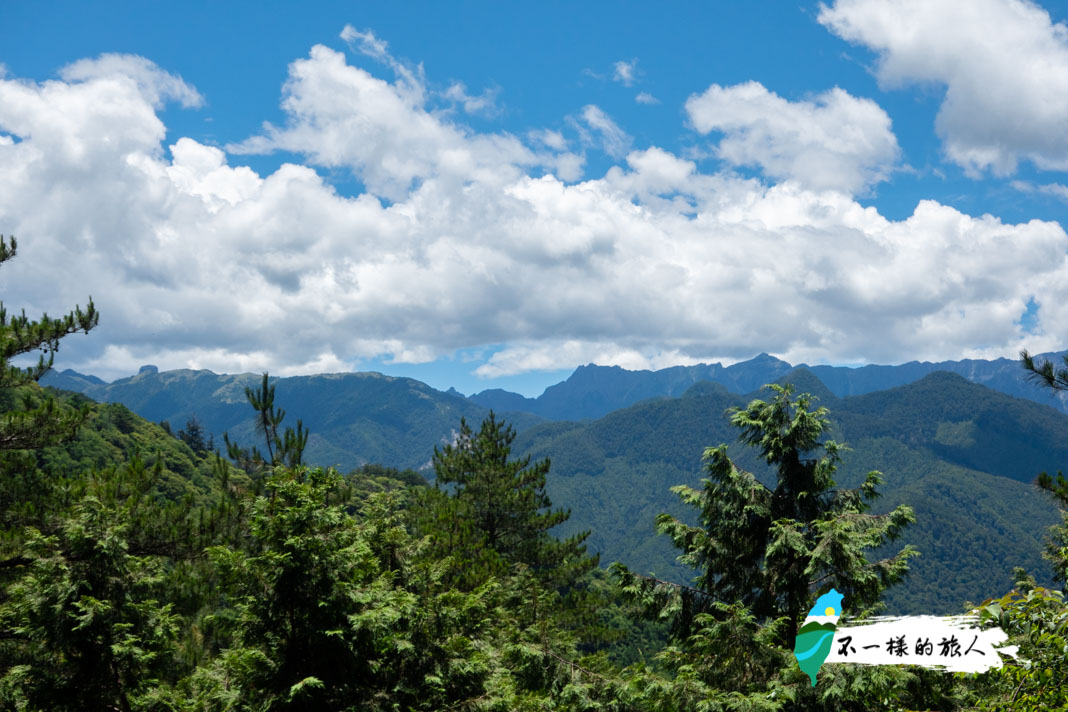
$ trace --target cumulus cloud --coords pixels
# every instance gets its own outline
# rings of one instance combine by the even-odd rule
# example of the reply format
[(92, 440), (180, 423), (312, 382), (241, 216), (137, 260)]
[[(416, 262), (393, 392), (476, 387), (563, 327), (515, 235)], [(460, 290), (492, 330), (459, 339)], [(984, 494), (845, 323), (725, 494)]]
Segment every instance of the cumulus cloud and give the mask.
[(231, 153), (266, 153), (281, 150), (304, 154), (313, 166), (349, 168), (373, 194), (392, 200), (402, 199), (414, 184), (436, 177), (461, 183), (474, 180), (490, 183), (507, 183), (515, 180), (524, 170), (539, 166), (560, 167), (574, 178), (575, 157), (549, 152), (535, 152), (511, 134), (471, 134), (467, 128), (451, 123), (427, 107), (425, 88), (420, 77), (387, 54), (384, 42), (375, 40), (373, 34), (355, 34), (366, 54), (384, 59), (397, 73), (397, 80), (391, 83), (347, 63), (343, 54), (320, 45), (313, 47), (308, 58), (295, 61), (290, 67), (282, 105), (289, 118), (284, 128), (266, 124), (263, 134), (227, 147)]
[[(483, 133), (446, 121), (414, 97), (405, 77), (381, 80), (319, 46), (293, 64), (282, 96), (287, 123), (251, 141), (296, 151), (301, 160), (263, 175), (237, 163), (233, 153), (184, 137), (168, 140), (154, 103), (169, 94), (102, 74), (42, 83), (0, 79), (0, 153), (0, 232), (20, 237), (20, 257), (0, 271), (5, 303), (31, 313), (62, 313), (91, 294), (103, 314), (99, 330), (65, 340), (58, 364), (112, 377), (130, 374), (139, 364), (285, 373), (348, 369), (364, 357), (414, 363), (492, 344), (505, 345), (480, 368), (483, 376), (569, 367), (588, 361), (652, 368), (704, 360), (746, 357), (763, 350), (794, 361), (893, 361), (977, 356), (976, 344), (1010, 355), (1023, 344), (1038, 352), (1068, 338), (1068, 234), (1053, 222), (1004, 223), (993, 216), (974, 217), (926, 200), (905, 220), (890, 220), (839, 191), (818, 191), (795, 179), (778, 184), (699, 171), (695, 163), (656, 146), (628, 152), (602, 176), (576, 182), (564, 179), (552, 163), (567, 146), (562, 136), (542, 131), (538, 140)], [(340, 196), (315, 169), (322, 165), (346, 165), (365, 178), (369, 191), (355, 197)], [(1032, 297), (1037, 305), (1036, 336), (1023, 333), (1019, 318)], [(604, 114), (589, 110), (589, 130)]]
[(950, 0), (838, 0), (830, 6), (821, 6), (819, 21), (845, 40), (867, 46), (878, 55), (875, 74), (886, 88), (919, 83), (945, 86), (945, 95), (935, 122), (947, 157), (975, 175), (987, 169), (999, 175), (1012, 174), (1020, 160), (1028, 160), (1040, 169), (1068, 170), (1068, 29), (1063, 23), (1053, 24), (1047, 11), (1026, 0), (970, 0), (967, 4)]
[(637, 58), (630, 61), (619, 61), (615, 62), (613, 70), (613, 80), (622, 84), (627, 87), (633, 86), (637, 78)]
[(635, 96), (635, 100), (637, 103), (649, 105), (658, 104), (661, 102), (654, 96), (644, 91), (639, 93)]
[(796, 180), (813, 189), (834, 189), (854, 193), (861, 192), (888, 177), (900, 153), (889, 116), (873, 101), (853, 96), (837, 87), (808, 100), (791, 102), (768, 90), (758, 82), (752, 81), (727, 88), (713, 83), (703, 94), (691, 96), (686, 103), (686, 110), (693, 127), (704, 134), (714, 131), (724, 134), (715, 151), (720, 158), (734, 165), (759, 166), (768, 178)]
[(197, 91), (178, 76), (162, 70), (153, 62), (143, 57), (135, 55), (108, 53), (93, 59), (85, 59), (79, 60), (63, 68), (60, 72), (61, 78), (68, 82), (86, 81), (92, 79), (106, 79), (118, 81), (131, 81), (136, 84), (141, 94), (156, 109), (161, 108), (166, 101), (176, 100), (185, 108), (201, 107), (204, 102), (203, 97)]

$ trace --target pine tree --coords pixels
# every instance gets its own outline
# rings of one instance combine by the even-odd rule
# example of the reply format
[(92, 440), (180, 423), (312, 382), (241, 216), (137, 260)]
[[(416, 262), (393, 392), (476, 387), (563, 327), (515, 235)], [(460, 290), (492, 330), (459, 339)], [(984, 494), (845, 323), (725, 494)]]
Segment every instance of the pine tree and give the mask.
[[(35, 383), (50, 369), (61, 338), (79, 331), (87, 332), (97, 325), (99, 317), (91, 298), (85, 311), (78, 307), (66, 316), (55, 319), (44, 314), (38, 321), (31, 321), (23, 311), (20, 316), (10, 317), (0, 302), (0, 414), (0, 450), (31, 449), (57, 443), (71, 437), (87, 416), (87, 410), (71, 412), (58, 408), (54, 399), (42, 396)], [(42, 351), (37, 365), (24, 369), (10, 364), (10, 359), (35, 351)], [(0, 265), (16, 256), (17, 243), (13, 236), (9, 242), (0, 235)]]
[(187, 421), (185, 429), (178, 431), (178, 438), (187, 444), (195, 453), (200, 454), (210, 451), (208, 443), (204, 440), (204, 431), (203, 427), (194, 415)]
[(550, 464), (548, 459), (532, 464), (530, 455), (515, 460), (510, 457), (516, 430), (500, 421), (491, 410), (476, 435), (463, 418), (456, 443), (435, 449), (433, 460), (438, 484), (455, 486), (453, 498), (460, 510), (452, 515), (465, 518), (484, 539), (485, 546), (494, 551), (507, 562), (527, 565), (545, 581), (560, 585), (576, 580), (583, 573), (596, 566), (597, 558), (586, 555), (583, 543), (590, 533), (583, 532), (563, 540), (556, 539), (548, 531), (569, 519), (570, 511), (551, 508), (551, 501), (545, 490)]
[(228, 434), (223, 433), (228, 456), (242, 469), (252, 475), (263, 475), (267, 469), (283, 465), (294, 468), (302, 464), (303, 453), (307, 444), (309, 433), (303, 426), (302, 421), (298, 419), (296, 431), (288, 426), (281, 437), (277, 431), (285, 416), (285, 411), (274, 408), (275, 385), (269, 385), (269, 375), (265, 372), (262, 376), (261, 386), (255, 390), (246, 385), (245, 392), (246, 398), (257, 414), (257, 424), (262, 431), (266, 442), (267, 458), (254, 445), (249, 449), (243, 448), (229, 439)]

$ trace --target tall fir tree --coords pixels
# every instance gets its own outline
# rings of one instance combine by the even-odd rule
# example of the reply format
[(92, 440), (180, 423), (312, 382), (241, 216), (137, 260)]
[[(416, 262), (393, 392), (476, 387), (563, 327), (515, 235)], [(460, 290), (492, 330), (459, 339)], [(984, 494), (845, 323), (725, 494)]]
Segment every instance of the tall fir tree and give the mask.
[(696, 526), (665, 514), (657, 517), (657, 531), (669, 536), (682, 553), (678, 560), (694, 568), (698, 574), (691, 587), (634, 574), (618, 563), (614, 568), (625, 596), (643, 606), (647, 613), (673, 624), (669, 645), (656, 656), (659, 672), (638, 666), (631, 673), (630, 688), (640, 690), (642, 707), (658, 709), (749, 709), (818, 712), (879, 709), (928, 709), (932, 700), (945, 700), (953, 680), (941, 674), (926, 676), (898, 668), (839, 667), (826, 673), (827, 682), (818, 689), (811, 687), (791, 654), (799, 624), (818, 594), (833, 588), (845, 594), (850, 613), (862, 616), (878, 607), (880, 592), (904, 576), (913, 549), (907, 546), (891, 557), (869, 563), (866, 553), (895, 539), (914, 518), (910, 508), (901, 506), (882, 516), (868, 512), (881, 476), (872, 471), (859, 489), (835, 489), (833, 476), (845, 446), (820, 439), (829, 424), (826, 408), (810, 410), (811, 396), (793, 397), (792, 386), (771, 385), (775, 396), (770, 401), (754, 400), (745, 409), (731, 408), (731, 423), (742, 430), (741, 441), (758, 449), (777, 477), (773, 489), (730, 461), (725, 444), (705, 450), (706, 473), (702, 490), (680, 485), (671, 489), (698, 511)]
[(195, 415), (188, 420), (184, 429), (178, 431), (177, 437), (188, 445), (195, 453), (200, 454), (205, 453), (210, 451), (209, 443), (205, 439), (203, 427)]
[(511, 448), (516, 435), (514, 428), (497, 419), (492, 410), (476, 434), (463, 418), (456, 442), (435, 450), (433, 460), (438, 484), (454, 486), (454, 500), (462, 509), (461, 516), (466, 518), (488, 547), (509, 563), (528, 565), (543, 581), (556, 585), (566, 585), (597, 565), (597, 558), (586, 555), (583, 543), (590, 532), (582, 532), (563, 540), (552, 537), (549, 530), (569, 519), (570, 511), (551, 508), (551, 501), (545, 490), (550, 464), (548, 459), (531, 464), (531, 456), (511, 459)]

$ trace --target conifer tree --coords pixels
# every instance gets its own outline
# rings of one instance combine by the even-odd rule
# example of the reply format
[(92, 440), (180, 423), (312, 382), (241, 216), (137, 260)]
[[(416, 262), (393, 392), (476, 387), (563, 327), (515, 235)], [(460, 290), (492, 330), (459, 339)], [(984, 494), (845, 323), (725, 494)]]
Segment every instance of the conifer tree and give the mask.
[(171, 604), (165, 603), (164, 574), (170, 567), (170, 553), (186, 538), (177, 533), (187, 512), (184, 507), (165, 507), (148, 495), (161, 473), (161, 460), (151, 470), (135, 457), (123, 468), (114, 467), (73, 481), (69, 510), (49, 512), (48, 528), (26, 527), (20, 556), (5, 563), (17, 563), (19, 576), (0, 595), (0, 701), (0, 708), (39, 710), (116, 710), (153, 709), (143, 701), (160, 693), (159, 676), (169, 668), (179, 621)]
[[(44, 315), (37, 321), (29, 320), (24, 311), (18, 316), (9, 316), (5, 307), (0, 302), (0, 413), (0, 450), (33, 449), (56, 443), (72, 436), (87, 416), (87, 411), (66, 412), (57, 407), (54, 399), (21, 387), (32, 385), (50, 369), (61, 338), (79, 331), (87, 332), (98, 324), (98, 316), (91, 298), (85, 311), (78, 307), (72, 312), (57, 319)], [(16, 256), (17, 243), (13, 236), (9, 241), (0, 235), (0, 265)], [(10, 364), (10, 359), (35, 351), (42, 351), (36, 366), (24, 369)]]
[(590, 533), (583, 532), (561, 541), (551, 536), (548, 531), (569, 519), (570, 511), (551, 508), (551, 501), (544, 489), (551, 462), (547, 459), (531, 464), (531, 456), (511, 459), (511, 448), (516, 434), (514, 428), (497, 419), (492, 410), (476, 434), (463, 418), (456, 443), (435, 449), (433, 460), (438, 484), (455, 485), (454, 499), (474, 528), (484, 539), (485, 545), (508, 562), (529, 565), (544, 581), (559, 585), (573, 581), (596, 565), (598, 559), (586, 555), (583, 543)]
[(251, 474), (262, 474), (264, 470), (282, 465), (293, 468), (301, 465), (304, 450), (307, 444), (309, 432), (303, 426), (302, 421), (298, 419), (296, 430), (287, 426), (282, 436), (278, 435), (278, 429), (285, 417), (285, 411), (274, 407), (275, 386), (269, 384), (269, 375), (265, 372), (262, 376), (261, 386), (256, 389), (246, 386), (245, 391), (246, 398), (257, 414), (257, 425), (262, 431), (266, 442), (267, 458), (254, 445), (249, 449), (243, 448), (230, 440), (227, 433), (223, 433), (228, 456), (242, 469)]
[(187, 444), (194, 452), (199, 454), (207, 452), (210, 448), (204, 437), (204, 431), (203, 427), (194, 415), (187, 421), (185, 429), (179, 430), (178, 434), (178, 438)]
[(664, 513), (657, 518), (657, 531), (668, 535), (683, 552), (679, 559), (699, 572), (693, 587), (676, 587), (635, 575), (617, 565), (626, 589), (633, 595), (674, 600), (676, 638), (684, 638), (691, 633), (696, 616), (739, 603), (760, 623), (786, 617), (779, 639), (785, 649), (793, 649), (796, 628), (817, 593), (833, 587), (845, 595), (854, 613), (877, 606), (882, 591), (906, 575), (908, 558), (916, 554), (910, 545), (888, 558), (869, 563), (865, 552), (897, 538), (903, 527), (915, 520), (910, 507), (902, 505), (882, 516), (868, 513), (882, 476), (871, 471), (860, 489), (835, 489), (833, 476), (845, 447), (833, 441), (819, 441), (828, 424), (827, 409), (808, 410), (812, 399), (807, 394), (792, 398), (792, 386), (772, 385), (776, 396), (769, 402), (755, 400), (743, 409), (731, 409), (731, 423), (742, 430), (741, 442), (759, 448), (762, 458), (776, 470), (776, 487), (770, 489), (729, 460), (726, 444), (705, 451), (707, 477), (701, 491), (684, 485), (671, 488), (683, 501), (699, 510), (700, 525), (692, 526)]

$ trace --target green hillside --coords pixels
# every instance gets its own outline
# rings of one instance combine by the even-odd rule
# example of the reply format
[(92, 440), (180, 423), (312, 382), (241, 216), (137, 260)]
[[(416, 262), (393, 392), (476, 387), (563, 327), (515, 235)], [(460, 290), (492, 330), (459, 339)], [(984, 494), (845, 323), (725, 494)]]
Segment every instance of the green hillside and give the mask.
[(937, 372), (913, 384), (844, 400), (838, 419), (850, 439), (890, 436), (914, 447), (925, 448), (947, 462), (1029, 483), (1040, 470), (1058, 470), (1068, 459), (1068, 419), (1047, 406), (997, 393), (954, 374)]
[(47, 389), (59, 397), (61, 404), (69, 407), (88, 406), (91, 413), (74, 438), (66, 442), (30, 452), (7, 456), (31, 456), (40, 476), (58, 478), (124, 464), (135, 454), (152, 467), (159, 459), (163, 470), (155, 485), (157, 495), (174, 502), (189, 494), (200, 500), (209, 495), (213, 486), (212, 466), (205, 453), (195, 453), (187, 444), (167, 433), (157, 424), (145, 420), (120, 403), (94, 403), (83, 395)]

